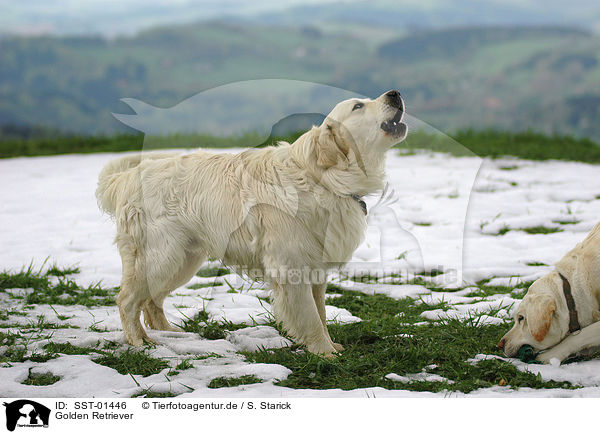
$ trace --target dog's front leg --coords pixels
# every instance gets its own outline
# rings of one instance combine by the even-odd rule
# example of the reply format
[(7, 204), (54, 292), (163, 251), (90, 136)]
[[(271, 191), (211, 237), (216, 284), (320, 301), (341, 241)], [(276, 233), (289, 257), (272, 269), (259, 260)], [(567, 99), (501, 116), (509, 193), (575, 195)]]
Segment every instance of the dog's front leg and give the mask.
[(320, 316), (313, 295), (311, 284), (294, 284), (286, 283), (284, 284), (276, 284), (273, 293), (273, 306), (276, 319), (290, 335), (300, 343), (304, 344), (310, 352), (328, 357), (332, 357), (336, 351), (330, 339), (327, 335)]
[(337, 352), (341, 352), (345, 349), (341, 344), (333, 342), (329, 334), (327, 327), (326, 319), (325, 296), (327, 286), (326, 282), (321, 284), (313, 284), (312, 289), (313, 297), (326, 335), (328, 339), (332, 344), (334, 348)]
[(552, 359), (556, 359), (561, 362), (573, 354), (595, 347), (600, 347), (600, 322), (596, 322), (567, 337), (557, 345), (543, 352), (537, 356), (536, 360), (549, 364)]

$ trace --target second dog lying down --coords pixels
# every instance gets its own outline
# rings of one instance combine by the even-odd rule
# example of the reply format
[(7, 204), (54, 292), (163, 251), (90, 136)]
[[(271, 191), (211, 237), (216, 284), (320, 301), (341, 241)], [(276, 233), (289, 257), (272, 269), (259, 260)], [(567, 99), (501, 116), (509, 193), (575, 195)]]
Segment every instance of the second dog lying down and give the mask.
[(523, 299), (515, 315), (515, 323), (512, 329), (502, 337), (498, 345), (507, 357), (514, 357), (523, 345), (530, 345), (537, 351), (547, 350), (537, 356), (538, 361), (549, 363), (553, 358), (562, 361), (573, 354), (592, 350), (600, 346), (600, 222), (592, 230), (585, 239), (563, 257), (555, 266), (555, 270), (534, 282)]

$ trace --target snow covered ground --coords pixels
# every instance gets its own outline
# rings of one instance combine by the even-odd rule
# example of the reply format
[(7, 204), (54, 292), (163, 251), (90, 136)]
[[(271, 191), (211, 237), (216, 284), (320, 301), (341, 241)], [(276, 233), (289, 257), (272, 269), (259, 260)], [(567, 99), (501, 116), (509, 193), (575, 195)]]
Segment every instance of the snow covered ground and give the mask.
[[(483, 319), (500, 323), (520, 301), (502, 294), (471, 304), (469, 284), (492, 277), (491, 284), (503, 285), (532, 280), (547, 272), (552, 264), (584, 237), (600, 217), (600, 166), (568, 162), (534, 162), (519, 160), (482, 160), (473, 156), (458, 158), (440, 154), (401, 155), (391, 150), (388, 161), (389, 192), (385, 198), (366, 198), (369, 209), (369, 229), (367, 238), (345, 270), (351, 272), (385, 273), (440, 269), (446, 272), (431, 279), (448, 287), (467, 287), (461, 291), (443, 294), (444, 300), (453, 306), (449, 311), (431, 310), (423, 314), (424, 320), (452, 316), (463, 316), (497, 307), (498, 313)], [(394, 391), (378, 388), (354, 390), (295, 390), (273, 385), (274, 381), (285, 378), (291, 372), (284, 366), (246, 363), (238, 351), (286, 346), (289, 342), (270, 326), (258, 325), (233, 332), (222, 340), (206, 340), (193, 333), (148, 332), (160, 344), (151, 351), (153, 356), (168, 359), (172, 365), (196, 355), (219, 355), (194, 361), (194, 367), (169, 378), (162, 373), (146, 377), (123, 375), (110, 368), (96, 364), (86, 355), (62, 356), (44, 363), (24, 362), (0, 368), (0, 396), (127, 397), (149, 386), (153, 392), (170, 392), (184, 396), (230, 397), (235, 396), (288, 397), (298, 396), (365, 397), (435, 396), (424, 392)], [(97, 177), (102, 166), (117, 154), (91, 154), (0, 160), (0, 269), (18, 270), (32, 262), (40, 266), (46, 258), (63, 266), (77, 265), (82, 271), (75, 278), (81, 286), (101, 281), (104, 288), (120, 284), (120, 259), (113, 244), (114, 224), (98, 211), (94, 195)], [(179, 288), (165, 301), (167, 316), (174, 324), (194, 315), (202, 306), (214, 318), (249, 324), (267, 322), (270, 306), (263, 300), (266, 291), (230, 275), (217, 278), (221, 285), (199, 289)], [(52, 340), (86, 347), (104, 339), (122, 342), (117, 307), (39, 306), (25, 317), (11, 317), (11, 323), (28, 322), (41, 314), (52, 323), (61, 315), (73, 316), (68, 323), (80, 328), (54, 329)], [(565, 380), (585, 386), (576, 390), (515, 390), (498, 386), (473, 392), (467, 396), (600, 396), (600, 359), (560, 366), (527, 365), (513, 360), (517, 368), (542, 374), (543, 379)], [(357, 283), (337, 277), (337, 281), (345, 288), (368, 293), (382, 293), (394, 298), (421, 297), (424, 303), (435, 304), (443, 295), (415, 285)], [(237, 377), (248, 374), (263, 379), (263, 383), (220, 389), (206, 388), (212, 378), (227, 376)], [(61, 380), (51, 386), (29, 386), (22, 384), (31, 370), (61, 376)], [(343, 323), (361, 320), (344, 309), (328, 306), (328, 319)], [(388, 378), (403, 382), (423, 378), (429, 381), (446, 381), (419, 373), (403, 377), (391, 372)], [(531, 234), (519, 229), (540, 226), (563, 229), (557, 233)], [(19, 301), (0, 293), (1, 308), (19, 307)], [(225, 280), (237, 287), (243, 284), (245, 289), (234, 295)], [(189, 283), (203, 283), (215, 279), (196, 277)], [(89, 331), (91, 324), (105, 331)], [(32, 343), (34, 349), (48, 342)], [(479, 354), (472, 363), (488, 356)]]

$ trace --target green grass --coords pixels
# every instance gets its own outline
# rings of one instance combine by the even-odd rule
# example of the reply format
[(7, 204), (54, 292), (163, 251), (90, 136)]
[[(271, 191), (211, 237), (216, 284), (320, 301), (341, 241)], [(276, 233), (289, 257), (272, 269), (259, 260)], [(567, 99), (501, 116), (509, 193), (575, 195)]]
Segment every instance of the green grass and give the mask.
[(80, 269), (77, 267), (70, 267), (60, 268), (55, 264), (50, 267), (46, 273), (48, 275), (52, 275), (58, 277), (64, 277), (68, 275), (76, 274), (80, 274)]
[(182, 330), (189, 332), (196, 333), (205, 338), (210, 340), (225, 339), (229, 331), (232, 331), (247, 327), (249, 326), (245, 324), (236, 324), (226, 320), (218, 321), (211, 320), (208, 313), (204, 310), (200, 310), (193, 318), (186, 317), (183, 323)]
[(177, 370), (186, 370), (192, 368), (193, 368), (193, 363), (188, 359), (184, 359), (174, 368)]
[(530, 227), (516, 228), (512, 228), (507, 225), (502, 226), (495, 235), (502, 236), (511, 231), (522, 231), (532, 235), (541, 234), (547, 234), (563, 232), (564, 230), (559, 227), (549, 227), (541, 225)]
[(571, 220), (553, 220), (553, 224), (554, 223), (562, 225), (572, 225), (577, 224), (581, 222), (581, 220), (573, 219), (569, 219)]
[[(103, 289), (99, 284), (91, 285), (86, 288), (78, 285), (73, 279), (67, 276), (80, 272), (78, 268), (58, 268), (55, 264), (44, 274), (41, 269), (36, 271), (31, 266), (18, 272), (4, 271), (0, 273), (0, 293), (10, 288), (33, 288), (33, 292), (24, 296), (25, 304), (80, 305), (88, 307), (97, 306), (107, 306), (114, 305), (118, 288)], [(57, 279), (49, 279), (52, 275)]]
[(540, 225), (540, 226), (522, 228), (519, 230), (521, 230), (529, 234), (547, 234), (554, 233), (563, 232), (563, 229), (559, 228), (548, 227)]
[[(531, 131), (515, 132), (496, 130), (478, 130), (468, 129), (456, 131), (451, 137), (441, 134), (432, 134), (419, 130), (410, 132), (406, 140), (397, 146), (406, 155), (411, 155), (420, 150), (426, 150), (449, 153), (458, 156), (478, 155), (482, 157), (500, 158), (510, 156), (533, 160), (547, 160), (551, 159), (600, 163), (600, 146), (588, 139), (581, 139), (564, 135), (548, 135)], [(145, 137), (139, 134), (119, 134), (111, 136), (70, 136), (46, 138), (12, 139), (0, 141), (0, 158), (76, 153), (115, 152), (156, 149), (208, 147), (213, 148), (244, 147), (257, 142), (258, 135), (253, 132), (244, 135), (225, 137), (177, 134), (167, 136)], [(270, 139), (269, 144), (279, 140), (294, 141), (301, 133), (294, 133), (284, 137), (274, 137)], [(515, 165), (502, 167), (501, 170), (513, 170), (519, 167)]]
[(44, 346), (44, 348), (48, 354), (57, 355), (61, 354), (68, 355), (85, 355), (99, 352), (97, 348), (87, 347), (81, 347), (73, 345), (69, 342), (65, 343), (58, 343), (50, 342)]
[(220, 377), (212, 379), (208, 385), (208, 388), (236, 387), (241, 385), (245, 385), (258, 383), (262, 382), (262, 380), (253, 375), (246, 375), (239, 377)]
[(203, 288), (212, 287), (220, 285), (220, 283), (216, 282), (210, 282), (208, 283), (195, 283), (187, 286), (187, 288), (192, 289), (199, 289)]
[(139, 393), (132, 395), (131, 398), (141, 397), (142, 398), (168, 398), (177, 396), (178, 395), (171, 393), (173, 392), (163, 392), (165, 393), (158, 392), (154, 392), (149, 388), (143, 390)]
[(201, 277), (217, 277), (225, 275), (231, 274), (231, 271), (225, 268), (217, 267), (208, 267), (206, 268), (201, 268), (196, 274), (196, 276)]
[[(487, 360), (474, 364), (466, 361), (480, 353), (501, 355), (495, 345), (507, 329), (507, 325), (482, 325), (477, 315), (465, 320), (451, 319), (426, 325), (414, 326), (414, 322), (423, 322), (421, 312), (441, 307), (422, 304), (410, 299), (394, 300), (382, 295), (367, 295), (339, 290), (342, 296), (330, 299), (328, 303), (347, 309), (353, 314), (362, 318), (363, 322), (344, 325), (333, 325), (329, 327), (333, 340), (344, 345), (345, 351), (336, 359), (325, 359), (306, 352), (297, 352), (298, 346), (287, 349), (279, 349), (244, 354), (249, 361), (280, 364), (292, 370), (292, 375), (277, 384), (285, 387), (322, 389), (339, 388), (346, 390), (365, 387), (383, 387), (389, 389), (400, 389), (438, 392), (443, 390), (468, 392), (484, 387), (489, 387), (501, 383), (513, 387), (547, 388), (552, 387), (573, 388), (571, 384), (566, 382), (542, 381), (541, 377), (517, 370), (512, 364), (498, 360)], [(385, 378), (390, 372), (402, 375), (421, 372), (425, 369), (451, 380), (454, 384), (443, 382), (422, 382), (398, 383)], [(433, 364), (437, 365), (433, 369), (427, 367)], [(514, 290), (507, 287), (506, 292)]]
[[(494, 130), (479, 130), (467, 129), (451, 134), (452, 138), (441, 134), (432, 134), (422, 131), (416, 131), (410, 132), (406, 140), (396, 147), (405, 150), (427, 150), (448, 153), (457, 156), (477, 155), (483, 157), (499, 158), (511, 156), (532, 160), (555, 160), (580, 161), (588, 163), (600, 163), (600, 146), (588, 139), (581, 139), (564, 135), (547, 135), (531, 131), (519, 132), (514, 132)], [(512, 170), (518, 168), (517, 166), (508, 166), (503, 170)]]
[(164, 369), (168, 368), (168, 363), (164, 360), (152, 357), (143, 350), (134, 350), (130, 348), (122, 352), (108, 352), (95, 359), (94, 362), (111, 368), (122, 374), (128, 374), (141, 375), (145, 377), (150, 375), (159, 373)]
[(30, 372), (28, 378), (21, 383), (25, 385), (42, 386), (46, 386), (51, 385), (59, 381), (61, 377), (56, 376), (49, 372), (48, 373), (36, 374)]

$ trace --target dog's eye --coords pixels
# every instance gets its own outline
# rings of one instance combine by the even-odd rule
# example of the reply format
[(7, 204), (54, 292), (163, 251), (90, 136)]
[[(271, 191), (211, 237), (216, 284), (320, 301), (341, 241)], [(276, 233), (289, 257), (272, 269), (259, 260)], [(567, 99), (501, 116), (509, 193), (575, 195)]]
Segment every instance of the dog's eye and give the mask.
[(363, 107), (365, 105), (362, 103), (356, 103), (353, 108), (352, 111), (358, 110), (359, 109)]
[(519, 323), (523, 321), (524, 320), (524, 316), (523, 315), (519, 315), (517, 318), (517, 320)]

